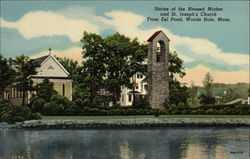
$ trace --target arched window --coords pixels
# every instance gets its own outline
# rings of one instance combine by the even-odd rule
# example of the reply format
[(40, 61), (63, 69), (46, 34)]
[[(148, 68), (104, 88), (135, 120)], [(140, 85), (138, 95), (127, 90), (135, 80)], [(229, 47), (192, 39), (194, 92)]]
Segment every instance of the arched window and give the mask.
[(157, 43), (156, 58), (156, 62), (165, 62), (165, 43), (162, 41), (158, 41)]
[(65, 84), (63, 84), (62, 87), (62, 95), (65, 96)]

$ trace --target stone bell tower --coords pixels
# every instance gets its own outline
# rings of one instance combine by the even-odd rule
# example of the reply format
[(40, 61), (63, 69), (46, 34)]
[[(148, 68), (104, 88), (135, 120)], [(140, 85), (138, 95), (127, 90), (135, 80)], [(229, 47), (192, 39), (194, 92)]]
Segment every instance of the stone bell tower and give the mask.
[(149, 98), (150, 106), (153, 108), (164, 108), (164, 103), (167, 98), (168, 101), (169, 97), (169, 82), (168, 84), (169, 75), (168, 77), (169, 72), (168, 67), (169, 69), (169, 43), (170, 41), (168, 37), (161, 31), (157, 31), (147, 40), (148, 42), (148, 86)]

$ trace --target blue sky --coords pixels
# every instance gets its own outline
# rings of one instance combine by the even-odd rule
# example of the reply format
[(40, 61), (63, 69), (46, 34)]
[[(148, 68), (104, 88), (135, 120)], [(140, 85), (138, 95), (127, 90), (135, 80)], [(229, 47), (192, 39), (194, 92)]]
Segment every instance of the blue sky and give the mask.
[[(149, 36), (159, 29), (163, 30), (171, 40), (170, 47), (171, 51), (177, 51), (184, 62), (185, 67), (190, 70), (200, 66), (215, 72), (217, 71), (232, 73), (241, 72), (245, 73), (249, 71), (249, 64), (248, 60), (249, 50), (249, 5), (247, 1), (203, 1), (201, 2), (193, 1), (105, 1), (1, 1), (1, 25), (1, 45), (0, 50), (3, 55), (7, 57), (14, 57), (22, 53), (30, 56), (40, 54), (47, 51), (48, 47), (52, 47), (59, 55), (72, 54), (68, 51), (72, 50), (76, 51), (79, 47), (79, 51), (72, 57), (79, 58), (81, 46), (80, 39), (84, 30), (90, 32), (98, 33), (104, 36), (110, 35), (116, 32), (119, 32), (132, 38), (138, 37), (141, 42), (146, 41)], [(220, 16), (230, 18), (230, 22), (147, 22), (146, 17), (159, 17), (159, 12), (154, 11), (155, 6), (172, 8), (175, 7), (218, 7), (224, 8), (222, 12), (216, 12)]]

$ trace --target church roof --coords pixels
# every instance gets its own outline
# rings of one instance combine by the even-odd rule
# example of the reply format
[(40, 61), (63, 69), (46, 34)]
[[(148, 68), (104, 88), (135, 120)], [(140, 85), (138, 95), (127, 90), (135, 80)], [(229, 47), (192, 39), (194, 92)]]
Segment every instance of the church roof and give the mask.
[(165, 35), (169, 41), (170, 41), (168, 37), (167, 37), (162, 30), (158, 31), (157, 31), (146, 41), (151, 42), (161, 33), (161, 32)]
[(47, 56), (43, 56), (35, 59), (32, 59), (32, 61), (36, 67), (40, 67), (43, 62), (50, 56), (48, 54)]
[(147, 83), (148, 82), (148, 78), (146, 77), (140, 82), (143, 83)]
[[(64, 73), (68, 76), (70, 75), (69, 73), (60, 63), (54, 56), (50, 54), (50, 55), (43, 56), (35, 59), (31, 59), (33, 62), (35, 66), (35, 69), (38, 73), (39, 71), (43, 66), (44, 64), (45, 66), (45, 62), (46, 64), (48, 60), (51, 59), (60, 67), (58, 68), (61, 68)], [(35, 77), (40, 76), (45, 77), (46, 75), (44, 73), (46, 72), (43, 72), (43, 74), (44, 75), (35, 74), (37, 75), (31, 75), (30, 77), (34, 78)], [(54, 77), (50, 75), (52, 74), (48, 75), (52, 77)], [(54, 72), (50, 72), (52, 73)]]
[(161, 29), (160, 31), (156, 31), (147, 41), (151, 42), (152, 41), (153, 41), (156, 36), (161, 32), (162, 32)]

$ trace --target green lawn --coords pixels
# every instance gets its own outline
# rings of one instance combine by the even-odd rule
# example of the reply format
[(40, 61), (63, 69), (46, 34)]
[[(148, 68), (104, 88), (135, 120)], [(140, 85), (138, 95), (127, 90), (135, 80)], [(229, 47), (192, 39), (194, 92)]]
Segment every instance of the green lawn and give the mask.
[[(153, 115), (137, 115), (133, 116), (42, 116), (42, 119), (121, 119), (138, 118), (155, 118), (155, 116)], [(250, 115), (161, 115), (158, 117), (163, 118), (197, 118), (250, 118)]]

